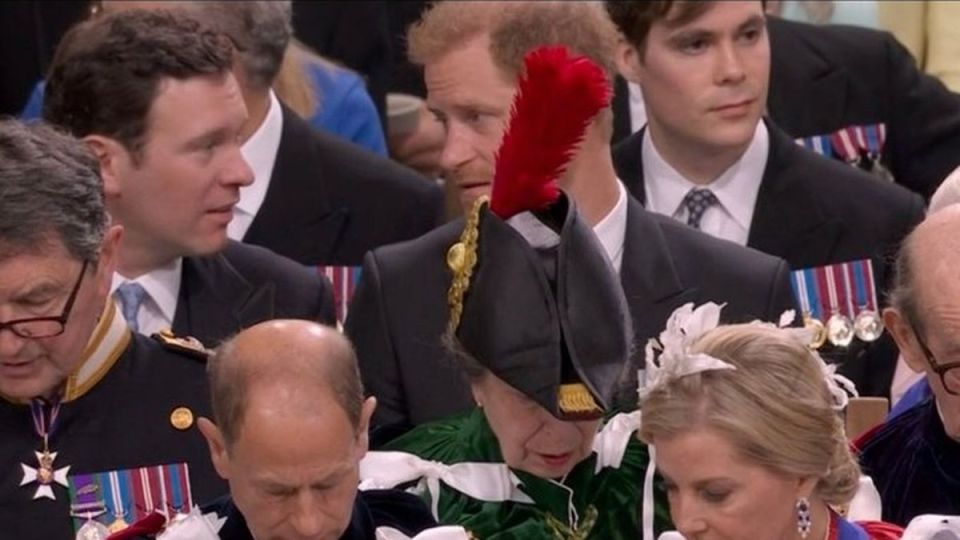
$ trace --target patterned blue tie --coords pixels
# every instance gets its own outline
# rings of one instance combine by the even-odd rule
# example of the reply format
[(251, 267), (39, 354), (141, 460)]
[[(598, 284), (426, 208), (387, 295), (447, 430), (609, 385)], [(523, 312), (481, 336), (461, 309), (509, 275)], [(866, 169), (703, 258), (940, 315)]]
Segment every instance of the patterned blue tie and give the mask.
[(126, 282), (118, 287), (115, 293), (121, 304), (122, 315), (127, 322), (129, 327), (135, 332), (139, 332), (138, 314), (141, 306), (146, 296), (146, 291), (140, 284), (133, 282)]
[(687, 224), (697, 229), (700, 229), (701, 220), (706, 210), (710, 207), (719, 204), (719, 200), (709, 189), (701, 188), (694, 188), (687, 193), (682, 202), (688, 211)]

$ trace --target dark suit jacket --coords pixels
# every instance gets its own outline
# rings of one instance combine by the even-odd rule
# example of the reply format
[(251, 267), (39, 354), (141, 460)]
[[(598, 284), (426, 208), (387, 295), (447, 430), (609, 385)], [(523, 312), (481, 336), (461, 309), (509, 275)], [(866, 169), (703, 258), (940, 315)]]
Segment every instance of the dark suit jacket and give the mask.
[[(771, 47), (771, 67), (768, 103), (769, 116), (787, 133), (796, 138), (830, 134), (846, 127), (885, 123), (887, 136), (882, 161), (900, 184), (928, 198), (947, 175), (960, 164), (960, 96), (950, 91), (937, 79), (923, 73), (905, 48), (890, 33), (858, 27), (838, 25), (821, 26), (768, 17), (768, 28)], [(626, 82), (620, 80), (616, 86), (615, 109), (615, 141), (622, 140), (630, 131)]]
[[(900, 186), (879, 179), (842, 163), (826, 159), (795, 144), (792, 139), (768, 121), (770, 149), (751, 223), (747, 246), (785, 259), (794, 270), (869, 258), (874, 261), (876, 279), (882, 293), (891, 277), (892, 263), (901, 241), (924, 216), (923, 199)], [(614, 147), (614, 167), (630, 192), (642, 203), (645, 198), (641, 151), (644, 129)], [(871, 366), (865, 379), (851, 371), (861, 391), (873, 395), (887, 395), (894, 363), (888, 362), (881, 370), (879, 365)], [(855, 369), (853, 364), (844, 369)]]
[[(205, 440), (195, 425), (186, 430), (175, 429), (171, 424), (170, 413), (180, 406), (191, 410), (195, 418), (212, 416), (204, 362), (135, 334), (120, 358), (88, 392), (62, 405), (50, 443), (51, 450), (58, 452), (55, 467), (70, 466), (69, 475), (76, 475), (180, 463), (187, 463), (193, 500), (198, 504), (225, 494), (229, 488), (214, 470)], [(34, 430), (30, 407), (0, 399), (0, 466), (5, 472), (0, 478), (0, 523), (3, 527), (2, 537), (6, 539), (31, 540), (67, 539), (75, 537), (74, 521), (70, 516), (70, 497), (65, 487), (53, 485), (55, 500), (34, 500), (35, 485), (19, 486), (21, 478), (20, 463), (36, 464), (32, 454), (42, 445)]]
[(427, 232), (443, 222), (443, 192), (438, 186), (409, 169), (332, 135), (313, 130), (290, 110), (284, 106), (281, 140), (267, 195), (242, 241), (263, 246), (306, 265), (359, 265), (365, 252), (378, 246), (414, 238)]
[[(418, 424), (467, 410), (473, 406), (469, 386), (440, 343), (448, 318), (446, 298), (451, 276), (446, 265), (446, 250), (460, 238), (462, 220), (447, 225), (413, 241), (374, 250), (365, 259), (363, 272), (344, 328), (355, 344), (366, 389), (379, 400), (374, 422), (379, 425)], [(631, 198), (629, 205), (621, 278), (633, 321), (638, 353), (648, 338), (659, 335), (672, 311), (687, 302), (728, 302), (723, 318), (729, 322), (763, 319), (776, 320), (783, 311), (794, 307), (788, 279), (788, 268), (784, 261), (705, 235), (667, 218), (649, 213)], [(626, 381), (624, 397), (636, 403), (636, 381)]]
[(185, 258), (183, 262), (181, 283), (173, 326), (174, 334), (194, 336), (207, 346), (213, 347), (242, 329), (263, 321), (278, 318), (307, 319), (335, 325), (334, 303), (330, 284), (313, 271), (263, 248), (231, 241), (223, 251), (212, 256)]

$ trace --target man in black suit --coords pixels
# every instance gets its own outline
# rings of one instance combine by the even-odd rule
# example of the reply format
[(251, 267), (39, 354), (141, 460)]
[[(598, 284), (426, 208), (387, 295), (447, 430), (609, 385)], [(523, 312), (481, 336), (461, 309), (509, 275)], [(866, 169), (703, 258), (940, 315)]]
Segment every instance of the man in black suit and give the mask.
[(248, 115), (231, 71), (233, 56), (228, 38), (185, 16), (161, 11), (133, 10), (97, 17), (76, 26), (63, 39), (52, 64), (44, 107), (44, 117), (85, 140), (99, 159), (110, 214), (126, 231), (112, 288), (124, 306), (124, 316), (135, 330), (148, 334), (171, 327), (211, 345), (256, 322), (281, 316), (334, 322), (330, 287), (318, 276), (294, 262), (262, 248), (227, 241), (227, 231), (241, 187), (251, 184), (252, 174), (240, 152), (239, 133)]
[[(443, 2), (435, 4), (409, 35), (412, 60), (424, 65), (429, 106), (447, 129), (442, 163), (447, 179), (458, 187), (463, 204), (468, 208), (479, 195), (489, 192), (494, 160), (508, 118), (524, 53), (540, 45), (559, 43), (603, 66), (610, 76), (616, 32), (602, 11), (590, 3), (473, 3)], [(673, 310), (686, 302), (727, 301), (730, 320), (775, 319), (792, 305), (785, 262), (705, 235), (664, 218), (645, 212), (617, 181), (608, 147), (612, 126), (608, 108), (593, 121), (565, 175), (558, 180), (597, 235), (625, 289), (638, 345), (658, 333)], [(376, 425), (417, 424), (469, 409), (473, 405), (468, 385), (459, 375), (441, 341), (448, 319), (447, 293), (451, 280), (445, 257), (464, 227), (458, 220), (414, 241), (377, 249), (366, 257), (363, 272), (345, 327), (356, 346), (365, 386), (379, 401)], [(626, 401), (635, 403), (635, 386)]]
[[(608, 11), (628, 40), (620, 44), (620, 69), (641, 86), (648, 115), (647, 128), (629, 137), (614, 148), (614, 160), (618, 174), (633, 195), (650, 210), (680, 219), (706, 232), (785, 259), (795, 270), (871, 258), (880, 285), (887, 281), (890, 262), (903, 238), (924, 216), (924, 200), (900, 186), (879, 180), (864, 172), (824, 158), (801, 147), (769, 120), (760, 122), (766, 100), (770, 56), (761, 1), (677, 4), (654, 16), (657, 5), (644, 2), (607, 2)], [(886, 395), (895, 355), (876, 353), (873, 366), (852, 362), (845, 367), (866, 393)], [(844, 359), (856, 354), (847, 350)]]
[(239, 48), (235, 72), (250, 118), (243, 130), (243, 152), (254, 171), (254, 184), (242, 190), (237, 215), (229, 230), (231, 238), (263, 246), (306, 265), (359, 265), (365, 252), (381, 245), (416, 238), (442, 223), (443, 213), (441, 189), (409, 169), (328, 134), (312, 131), (306, 122), (278, 101), (271, 88), (280, 68), (291, 34), (291, 6), (289, 1), (200, 2), (187, 7), (190, 14), (223, 31)]
[[(950, 91), (937, 79), (922, 72), (907, 50), (889, 33), (866, 28), (838, 25), (814, 25), (768, 16), (767, 21), (771, 58), (767, 115), (783, 130), (809, 148), (843, 161), (843, 149), (837, 137), (829, 138), (845, 128), (871, 128), (883, 126), (886, 141), (879, 154), (881, 166), (891, 173), (896, 182), (928, 199), (947, 175), (960, 164), (956, 148), (960, 147), (960, 96)], [(614, 143), (618, 142), (643, 127), (641, 97), (622, 78), (618, 78), (614, 100), (615, 122)], [(874, 159), (857, 144), (861, 157), (855, 164), (875, 173)]]

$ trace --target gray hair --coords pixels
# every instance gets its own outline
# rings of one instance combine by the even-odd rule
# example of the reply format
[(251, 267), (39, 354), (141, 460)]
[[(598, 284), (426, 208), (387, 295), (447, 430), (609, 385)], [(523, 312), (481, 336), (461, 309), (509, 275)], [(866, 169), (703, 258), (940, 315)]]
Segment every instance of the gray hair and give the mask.
[(889, 305), (899, 311), (904, 318), (919, 331), (924, 330), (924, 322), (920, 314), (921, 310), (917, 300), (917, 291), (915, 275), (915, 257), (913, 253), (913, 246), (916, 237), (915, 230), (907, 236), (902, 243), (895, 261), (893, 283), (887, 297)]
[(59, 239), (69, 253), (78, 260), (96, 262), (109, 220), (104, 204), (104, 193), (97, 160), (85, 143), (42, 123), (27, 124), (14, 120), (0, 120), (0, 249), (0, 258), (9, 257)]
[(292, 37), (292, 0), (218, 1), (192, 2), (188, 4), (192, 9), (191, 15), (216, 28), (230, 38), (238, 52), (248, 83), (258, 89), (266, 89), (271, 87), (280, 70), (287, 47)]

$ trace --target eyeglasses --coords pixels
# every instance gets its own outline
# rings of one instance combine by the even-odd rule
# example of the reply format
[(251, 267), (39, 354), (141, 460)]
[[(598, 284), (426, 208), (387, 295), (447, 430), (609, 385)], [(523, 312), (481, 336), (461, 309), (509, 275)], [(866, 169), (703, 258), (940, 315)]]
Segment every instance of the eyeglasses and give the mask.
[(22, 338), (33, 339), (57, 336), (63, 333), (69, 316), (81, 285), (83, 277), (88, 266), (88, 261), (84, 261), (76, 282), (65, 304), (61, 315), (54, 317), (40, 317), (19, 319), (0, 323), (0, 331), (8, 327), (16, 335)]
[(910, 326), (916, 340), (932, 369), (940, 378), (943, 386), (948, 393), (960, 396), (960, 361), (944, 363), (942, 364), (938, 362), (914, 325), (910, 322)]

